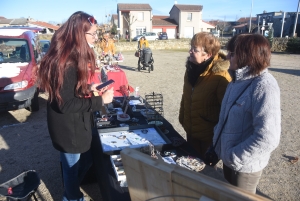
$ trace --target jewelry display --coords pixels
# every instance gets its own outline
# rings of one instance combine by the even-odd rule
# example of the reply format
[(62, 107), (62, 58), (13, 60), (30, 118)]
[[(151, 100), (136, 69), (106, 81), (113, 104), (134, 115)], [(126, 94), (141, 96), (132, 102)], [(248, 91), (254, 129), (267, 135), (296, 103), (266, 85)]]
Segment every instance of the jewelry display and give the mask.
[(158, 131), (153, 127), (148, 127), (150, 128), (137, 129), (125, 131), (117, 131), (105, 133), (100, 133), (100, 138), (102, 146), (104, 152), (112, 152), (117, 150), (121, 150), (126, 147), (134, 148), (147, 147), (148, 147), (150, 142), (153, 146), (161, 146), (170, 142), (165, 138), (165, 140)]
[(205, 165), (205, 164), (201, 159), (197, 158), (195, 158), (187, 156), (187, 157), (185, 156), (178, 158), (176, 161), (177, 164), (181, 166), (194, 171), (199, 172), (204, 169)]
[(126, 175), (124, 169), (121, 157), (120, 155), (111, 155), (110, 158), (113, 165), (114, 170), (116, 175), (117, 181), (118, 181), (120, 186), (123, 187), (128, 187), (126, 179)]
[(145, 104), (146, 110), (142, 111), (141, 110), (142, 115), (146, 117), (148, 122), (151, 121), (162, 121), (163, 115), (164, 117), (163, 102), (163, 98), (162, 94), (161, 94), (153, 92), (149, 94), (146, 94), (145, 97)]

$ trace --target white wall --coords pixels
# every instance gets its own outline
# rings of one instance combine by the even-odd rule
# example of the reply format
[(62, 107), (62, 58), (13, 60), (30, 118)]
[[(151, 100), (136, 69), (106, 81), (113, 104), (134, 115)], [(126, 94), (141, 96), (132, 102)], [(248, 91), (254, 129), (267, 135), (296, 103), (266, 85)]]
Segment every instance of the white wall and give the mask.
[(151, 11), (130, 11), (131, 17), (134, 16), (134, 19), (138, 19), (138, 13), (143, 12), (144, 14), (144, 19), (142, 21), (136, 20), (131, 26), (131, 38), (132, 38), (136, 36), (136, 27), (146, 27), (146, 31), (148, 32), (152, 31), (152, 21), (150, 20), (151, 18)]
[[(180, 38), (185, 38), (186, 36), (184, 35), (185, 31), (185, 27), (194, 27), (194, 32), (193, 34), (197, 33), (201, 31), (202, 13), (203, 12), (180, 12), (180, 25), (181, 25), (179, 29), (180, 29)], [(192, 13), (192, 20), (190, 21), (187, 20), (188, 14), (188, 13)]]

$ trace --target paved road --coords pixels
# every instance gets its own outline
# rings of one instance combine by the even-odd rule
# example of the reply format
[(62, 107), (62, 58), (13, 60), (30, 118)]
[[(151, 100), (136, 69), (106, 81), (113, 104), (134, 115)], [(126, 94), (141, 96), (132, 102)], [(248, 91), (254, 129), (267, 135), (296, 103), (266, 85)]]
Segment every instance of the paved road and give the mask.
[[(49, 136), (46, 123), (46, 98), (45, 94), (40, 94), (39, 99), (41, 106), (40, 112), (35, 113), (31, 113), (24, 109), (16, 111), (6, 112), (0, 114), (0, 184), (27, 170), (34, 169), (39, 173), (42, 183), (37, 191), (38, 200), (60, 200), (63, 191), (60, 172), (58, 152), (52, 146)], [(300, 156), (300, 115), (299, 104), (300, 96), (299, 92), (300, 74), (300, 55), (276, 54), (272, 54), (272, 58), (270, 70), (277, 80), (281, 89), (282, 127), (282, 135), (280, 145), (273, 153), (269, 165), (264, 171), (260, 183), (258, 187), (259, 193), (275, 200), (299, 200), (300, 188), (300, 161), (292, 165), (289, 161), (289, 157), (296, 156)], [(127, 75), (129, 82), (133, 87), (139, 86), (142, 97), (146, 93), (154, 92), (163, 94), (164, 100), (164, 110), (165, 118), (170, 121), (176, 130), (184, 136), (186, 136), (177, 119), (180, 100), (182, 92), (184, 66), (187, 55), (187, 52), (177, 51), (153, 51), (154, 62), (154, 71), (150, 73), (146, 71), (136, 72), (137, 58), (133, 56), (135, 52), (123, 52), (125, 59), (124, 63), (119, 63)], [(102, 200), (97, 184), (82, 185), (82, 190), (91, 196), (95, 201)], [(222, 169), (218, 168), (216, 175), (217, 179), (221, 176)], [(0, 197), (0, 201), (6, 200)]]

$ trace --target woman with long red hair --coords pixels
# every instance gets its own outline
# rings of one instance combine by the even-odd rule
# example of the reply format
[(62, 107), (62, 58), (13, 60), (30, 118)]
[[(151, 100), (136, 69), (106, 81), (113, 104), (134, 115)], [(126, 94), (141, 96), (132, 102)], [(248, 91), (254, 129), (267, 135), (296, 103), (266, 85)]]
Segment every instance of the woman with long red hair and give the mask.
[(92, 112), (100, 110), (103, 105), (112, 102), (113, 96), (113, 89), (103, 91), (102, 96), (90, 96), (92, 91), (97, 91), (96, 87), (99, 83), (90, 85), (88, 82), (89, 77), (94, 75), (95, 69), (95, 56), (90, 44), (97, 40), (97, 22), (94, 17), (84, 12), (78, 11), (71, 15), (69, 19), (56, 31), (52, 38), (50, 49), (42, 60), (38, 73), (38, 77), (40, 88), (49, 94), (49, 99), (47, 105), (47, 118), (48, 128), (54, 148), (60, 152), (60, 160), (62, 164), (63, 181), (65, 190), (63, 196), (63, 200), (78, 200), (83, 201), (84, 197), (79, 186), (87, 171), (92, 163), (92, 158), (90, 150), (92, 135), (92, 130), (94, 126), (94, 122)]

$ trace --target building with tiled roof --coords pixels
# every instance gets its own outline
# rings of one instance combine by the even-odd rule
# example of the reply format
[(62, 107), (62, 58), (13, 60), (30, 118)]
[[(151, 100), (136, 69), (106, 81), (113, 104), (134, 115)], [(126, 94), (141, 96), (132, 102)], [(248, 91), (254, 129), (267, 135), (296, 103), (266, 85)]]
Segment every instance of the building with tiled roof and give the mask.
[(206, 22), (202, 20), (201, 31), (204, 32), (213, 32), (216, 27), (208, 22)]
[(192, 5), (178, 4), (174, 4), (174, 5), (171, 10), (175, 8), (177, 8), (179, 11), (184, 12), (202, 12), (203, 6), (201, 5)]
[(152, 25), (154, 29), (154, 26), (174, 26), (176, 27), (178, 25), (175, 21), (174, 19), (170, 19), (169, 17), (161, 19), (155, 19), (153, 15), (152, 21)]
[(118, 15), (116, 14), (112, 14), (111, 21), (112, 26), (113, 24), (118, 25)]
[(27, 26), (27, 19), (25, 18), (15, 18), (17, 19), (12, 19), (12, 21), (10, 23), (11, 26)]
[(158, 34), (161, 32), (165, 32), (168, 34), (168, 38), (171, 39), (177, 38), (176, 37), (176, 32), (178, 24), (176, 23), (174, 19), (172, 19), (168, 16), (153, 16), (152, 19), (152, 31), (157, 33)]
[(10, 21), (11, 23), (12, 19), (8, 19), (4, 18), (5, 19), (0, 19), (0, 27), (3, 27), (10, 26)]
[(29, 18), (28, 19), (24, 18), (8, 19), (7, 19), (3, 17), (1, 18), (0, 19), (0, 27), (18, 26), (25, 26), (42, 28), (43, 30), (38, 33), (44, 33), (51, 34), (58, 30), (59, 26), (53, 25), (45, 22), (39, 21), (34, 21), (33, 19)]
[[(244, 17), (242, 18), (241, 18), (236, 22), (241, 23), (249, 23), (250, 21), (250, 17)], [(251, 17), (251, 21), (252, 23), (256, 23), (257, 22), (257, 18), (255, 17)]]
[(201, 5), (192, 5), (178, 4), (174, 4), (169, 13), (170, 14), (170, 18), (174, 20), (178, 24), (177, 31), (177, 37), (180, 38), (192, 38), (194, 34), (203, 31), (202, 19), (202, 12), (203, 6)]
[(35, 26), (43, 29), (42, 33), (51, 34), (52, 34), (57, 30), (59, 29), (59, 26), (58, 26), (44, 22), (40, 21), (35, 21), (31, 20), (28, 22), (29, 26)]
[(202, 20), (202, 13), (203, 5), (195, 5), (177, 4), (172, 5), (169, 16), (161, 15), (152, 16), (152, 7), (148, 4), (130, 4), (120, 3), (117, 5), (118, 19), (118, 25), (120, 32), (121, 36), (125, 37), (126, 30), (130, 30), (130, 39), (145, 32), (153, 32), (157, 33), (162, 32), (167, 32), (169, 39), (174, 38), (192, 38), (194, 34), (203, 31), (207, 32), (211, 32), (216, 27), (212, 24), (207, 23)]
[(148, 4), (133, 4), (123, 3), (119, 3), (117, 6), (117, 10), (120, 11), (128, 12), (129, 11), (152, 11), (152, 9), (150, 5)]
[(234, 31), (236, 35), (237, 34), (248, 32), (248, 23), (246, 22), (247, 23), (242, 23), (232, 27), (233, 30), (236, 30)]
[(127, 29), (128, 30), (129, 30), (130, 35), (130, 39), (145, 32), (149, 32), (152, 31), (152, 9), (150, 5), (148, 4), (132, 4), (118, 3), (117, 5), (118, 21), (118, 26), (120, 33), (120, 35), (124, 37)]

